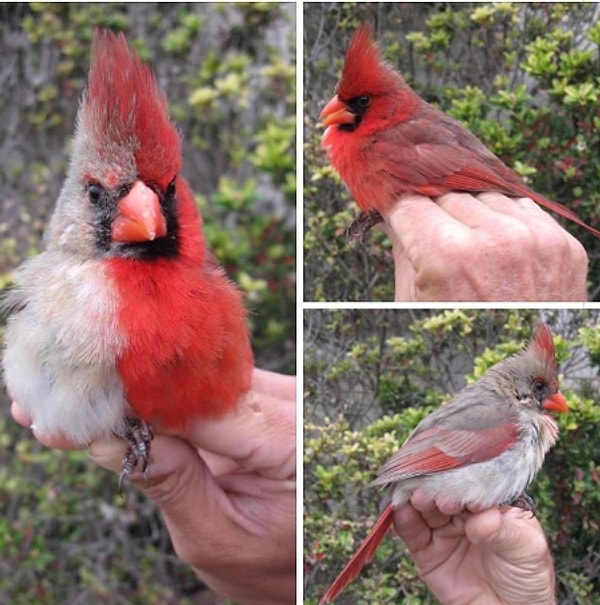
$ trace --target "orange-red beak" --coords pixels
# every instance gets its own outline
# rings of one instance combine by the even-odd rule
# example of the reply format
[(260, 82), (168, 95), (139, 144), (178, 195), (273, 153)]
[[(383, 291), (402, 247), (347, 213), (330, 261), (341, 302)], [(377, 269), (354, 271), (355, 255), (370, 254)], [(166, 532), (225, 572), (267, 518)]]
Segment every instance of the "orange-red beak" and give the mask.
[(137, 180), (128, 194), (117, 203), (118, 215), (112, 223), (111, 234), (112, 241), (125, 243), (150, 241), (166, 236), (167, 232), (166, 220), (162, 213), (157, 194), (140, 180)]
[(340, 100), (336, 94), (325, 106), (320, 114), (320, 118), (323, 126), (329, 126), (335, 124), (347, 124), (354, 123), (356, 117), (350, 110), (347, 104)]
[(560, 413), (566, 413), (568, 410), (568, 404), (564, 396), (559, 392), (550, 397), (546, 398), (543, 403), (543, 407), (545, 410), (552, 411)]

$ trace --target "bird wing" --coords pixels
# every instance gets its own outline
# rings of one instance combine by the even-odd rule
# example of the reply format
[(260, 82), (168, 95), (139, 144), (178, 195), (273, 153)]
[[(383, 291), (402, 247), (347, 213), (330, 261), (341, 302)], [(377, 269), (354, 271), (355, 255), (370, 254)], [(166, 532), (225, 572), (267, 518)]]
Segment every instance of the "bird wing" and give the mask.
[(471, 386), (463, 390), (459, 395), (424, 419), (417, 427), (400, 449), (381, 468), (373, 484), (379, 485), (425, 474), (435, 473), (473, 463), (483, 462), (499, 455), (515, 443), (519, 434), (518, 419), (512, 408), (502, 401), (502, 398), (492, 391), (486, 391), (484, 401), (478, 391)]
[(584, 222), (576, 213), (559, 203), (545, 197), (531, 189), (522, 181), (521, 177), (487, 149), (484, 144), (456, 121), (431, 107), (427, 106), (422, 115), (404, 123), (398, 124), (382, 133), (372, 148), (376, 153), (384, 172), (398, 180), (397, 195), (409, 191), (432, 197), (436, 197), (451, 191), (463, 191), (475, 193), (493, 191), (512, 197), (528, 197), (544, 207), (583, 227), (599, 238), (600, 231)]
[(408, 140), (403, 136), (381, 141), (379, 150), (386, 171), (400, 181), (411, 185), (408, 189), (418, 191), (420, 187), (424, 189), (424, 194), (428, 195), (431, 187), (437, 188), (436, 196), (451, 191), (467, 191), (471, 192), (494, 191), (514, 196), (531, 197), (532, 192), (513, 171), (504, 165), (501, 160), (484, 148), (485, 154), (466, 147), (458, 147), (458, 141), (428, 141), (426, 137), (416, 137), (416, 140)]

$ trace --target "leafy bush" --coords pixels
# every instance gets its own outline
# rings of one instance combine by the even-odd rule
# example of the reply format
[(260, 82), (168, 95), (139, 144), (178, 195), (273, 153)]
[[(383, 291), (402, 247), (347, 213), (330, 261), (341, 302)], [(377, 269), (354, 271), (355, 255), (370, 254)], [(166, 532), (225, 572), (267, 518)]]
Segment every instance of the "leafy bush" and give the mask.
[[(393, 298), (393, 271), (389, 244), (381, 234), (371, 237), (365, 247), (345, 239), (343, 233), (356, 207), (330, 167), (320, 146), (319, 112), (332, 93), (340, 73), (347, 44), (358, 24), (364, 21), (376, 24), (378, 42), (386, 57), (424, 99), (461, 121), (537, 191), (575, 210), (586, 222), (597, 226), (600, 222), (600, 125), (598, 70), (600, 53), (597, 5), (574, 3), (423, 4), (395, 3), (371, 5), (348, 4), (305, 5), (305, 207), (305, 300), (368, 300)], [(600, 247), (596, 238), (565, 220), (565, 227), (583, 242), (590, 256), (589, 288), (592, 299), (600, 301)]]
[[(501, 359), (522, 349), (539, 311), (432, 311), (306, 311), (305, 391), (304, 517), (306, 605), (315, 603), (375, 522), (381, 493), (365, 487), (381, 464), (394, 453), (422, 418)], [(600, 457), (597, 446), (597, 432), (600, 410), (595, 400), (600, 386), (598, 352), (600, 337), (600, 311), (545, 311), (541, 313), (554, 332), (558, 359), (561, 365), (561, 384), (571, 410), (557, 419), (562, 434), (529, 491), (538, 503), (537, 515), (549, 540), (557, 573), (558, 603), (573, 605), (593, 603), (600, 591), (600, 512)], [(427, 604), (435, 602), (417, 575), (416, 570), (401, 541), (388, 537), (371, 565), (346, 591), (342, 603), (396, 603)]]

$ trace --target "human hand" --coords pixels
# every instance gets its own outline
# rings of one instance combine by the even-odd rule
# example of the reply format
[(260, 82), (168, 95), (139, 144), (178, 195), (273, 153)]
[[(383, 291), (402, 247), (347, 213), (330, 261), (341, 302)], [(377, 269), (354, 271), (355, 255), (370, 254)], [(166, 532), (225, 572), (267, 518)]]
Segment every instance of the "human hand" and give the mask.
[(467, 193), (449, 193), (434, 200), (415, 194), (404, 195), (384, 217), (384, 229), (392, 241), (395, 266), (396, 300), (413, 301), (587, 301), (587, 255), (582, 245), (534, 202), (526, 198), (513, 199), (498, 193), (490, 192), (474, 196)]
[[(140, 472), (133, 473), (127, 478), (157, 504), (163, 515), (175, 549), (181, 560), (192, 567), (208, 586), (218, 593), (245, 605), (281, 605), (295, 602), (295, 378), (255, 369), (250, 393), (237, 411), (220, 420), (191, 422), (187, 429), (174, 435), (161, 434), (159, 426), (152, 444), (152, 459), (147, 481)], [(125, 445), (122, 439), (116, 438), (90, 444), (90, 455), (97, 464), (120, 474)], [(43, 445), (65, 449), (75, 446), (61, 437), (39, 434), (34, 430), (34, 434)], [(31, 425), (17, 404), (13, 404), (13, 417), (24, 426)]]
[(538, 521), (529, 513), (513, 507), (494, 508), (474, 513), (462, 510), (453, 503), (437, 502), (439, 508), (419, 490), (415, 490), (410, 502), (394, 511), (395, 530), (406, 544), (424, 582), (443, 605), (555, 605), (553, 565), (544, 533)]

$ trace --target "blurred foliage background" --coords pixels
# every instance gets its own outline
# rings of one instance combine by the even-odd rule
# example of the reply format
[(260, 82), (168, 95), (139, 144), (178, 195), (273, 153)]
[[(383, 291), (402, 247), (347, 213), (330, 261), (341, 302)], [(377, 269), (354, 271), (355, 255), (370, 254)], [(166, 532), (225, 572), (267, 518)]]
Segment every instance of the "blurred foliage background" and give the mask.
[[(372, 231), (365, 246), (345, 238), (344, 231), (356, 212), (355, 203), (328, 164), (320, 144), (322, 132), (317, 118), (325, 102), (331, 97), (342, 68), (345, 51), (355, 29), (362, 21), (373, 24), (382, 53), (400, 72), (408, 83), (426, 100), (460, 121), (540, 193), (575, 210), (588, 224), (600, 225), (600, 7), (595, 3), (398, 3), (305, 3), (304, 8), (304, 143), (304, 300), (393, 300), (393, 271), (390, 244), (380, 232)], [(564, 221), (563, 225), (583, 242), (590, 256), (589, 289), (591, 299), (600, 300), (600, 243), (584, 230)]]
[[(532, 327), (541, 315), (553, 330), (560, 367), (561, 389), (569, 402), (570, 412), (557, 418), (561, 433), (557, 445), (547, 456), (543, 468), (528, 491), (538, 503), (536, 513), (550, 542), (557, 578), (557, 603), (564, 605), (598, 605), (600, 592), (600, 458), (597, 439), (600, 410), (596, 399), (600, 388), (600, 310), (587, 311), (481, 310), (307, 310), (304, 317), (305, 342), (304, 391), (305, 396), (304, 489), (305, 604), (314, 605), (374, 524), (382, 493), (365, 487), (382, 463), (394, 453), (421, 419), (506, 356), (518, 352), (529, 340)], [(421, 605), (437, 603), (422, 584), (402, 542), (390, 533), (372, 562), (335, 602), (344, 605), (399, 603)]]
[[(295, 7), (291, 4), (247, 3), (234, 4), (198, 3), (4, 3), (0, 5), (0, 291), (10, 284), (10, 271), (26, 257), (42, 249), (42, 237), (65, 174), (78, 101), (85, 86), (93, 27), (98, 25), (124, 32), (128, 41), (153, 68), (160, 87), (167, 96), (170, 113), (183, 135), (184, 176), (189, 180), (203, 215), (206, 240), (227, 272), (245, 292), (257, 366), (290, 374), (295, 368)], [(118, 496), (116, 478), (89, 463), (85, 452), (63, 453), (43, 449), (10, 419), (6, 394), (0, 389), (0, 552), (0, 605), (103, 603), (117, 604), (220, 603), (206, 596), (198, 580), (174, 555), (157, 510), (132, 489)]]

